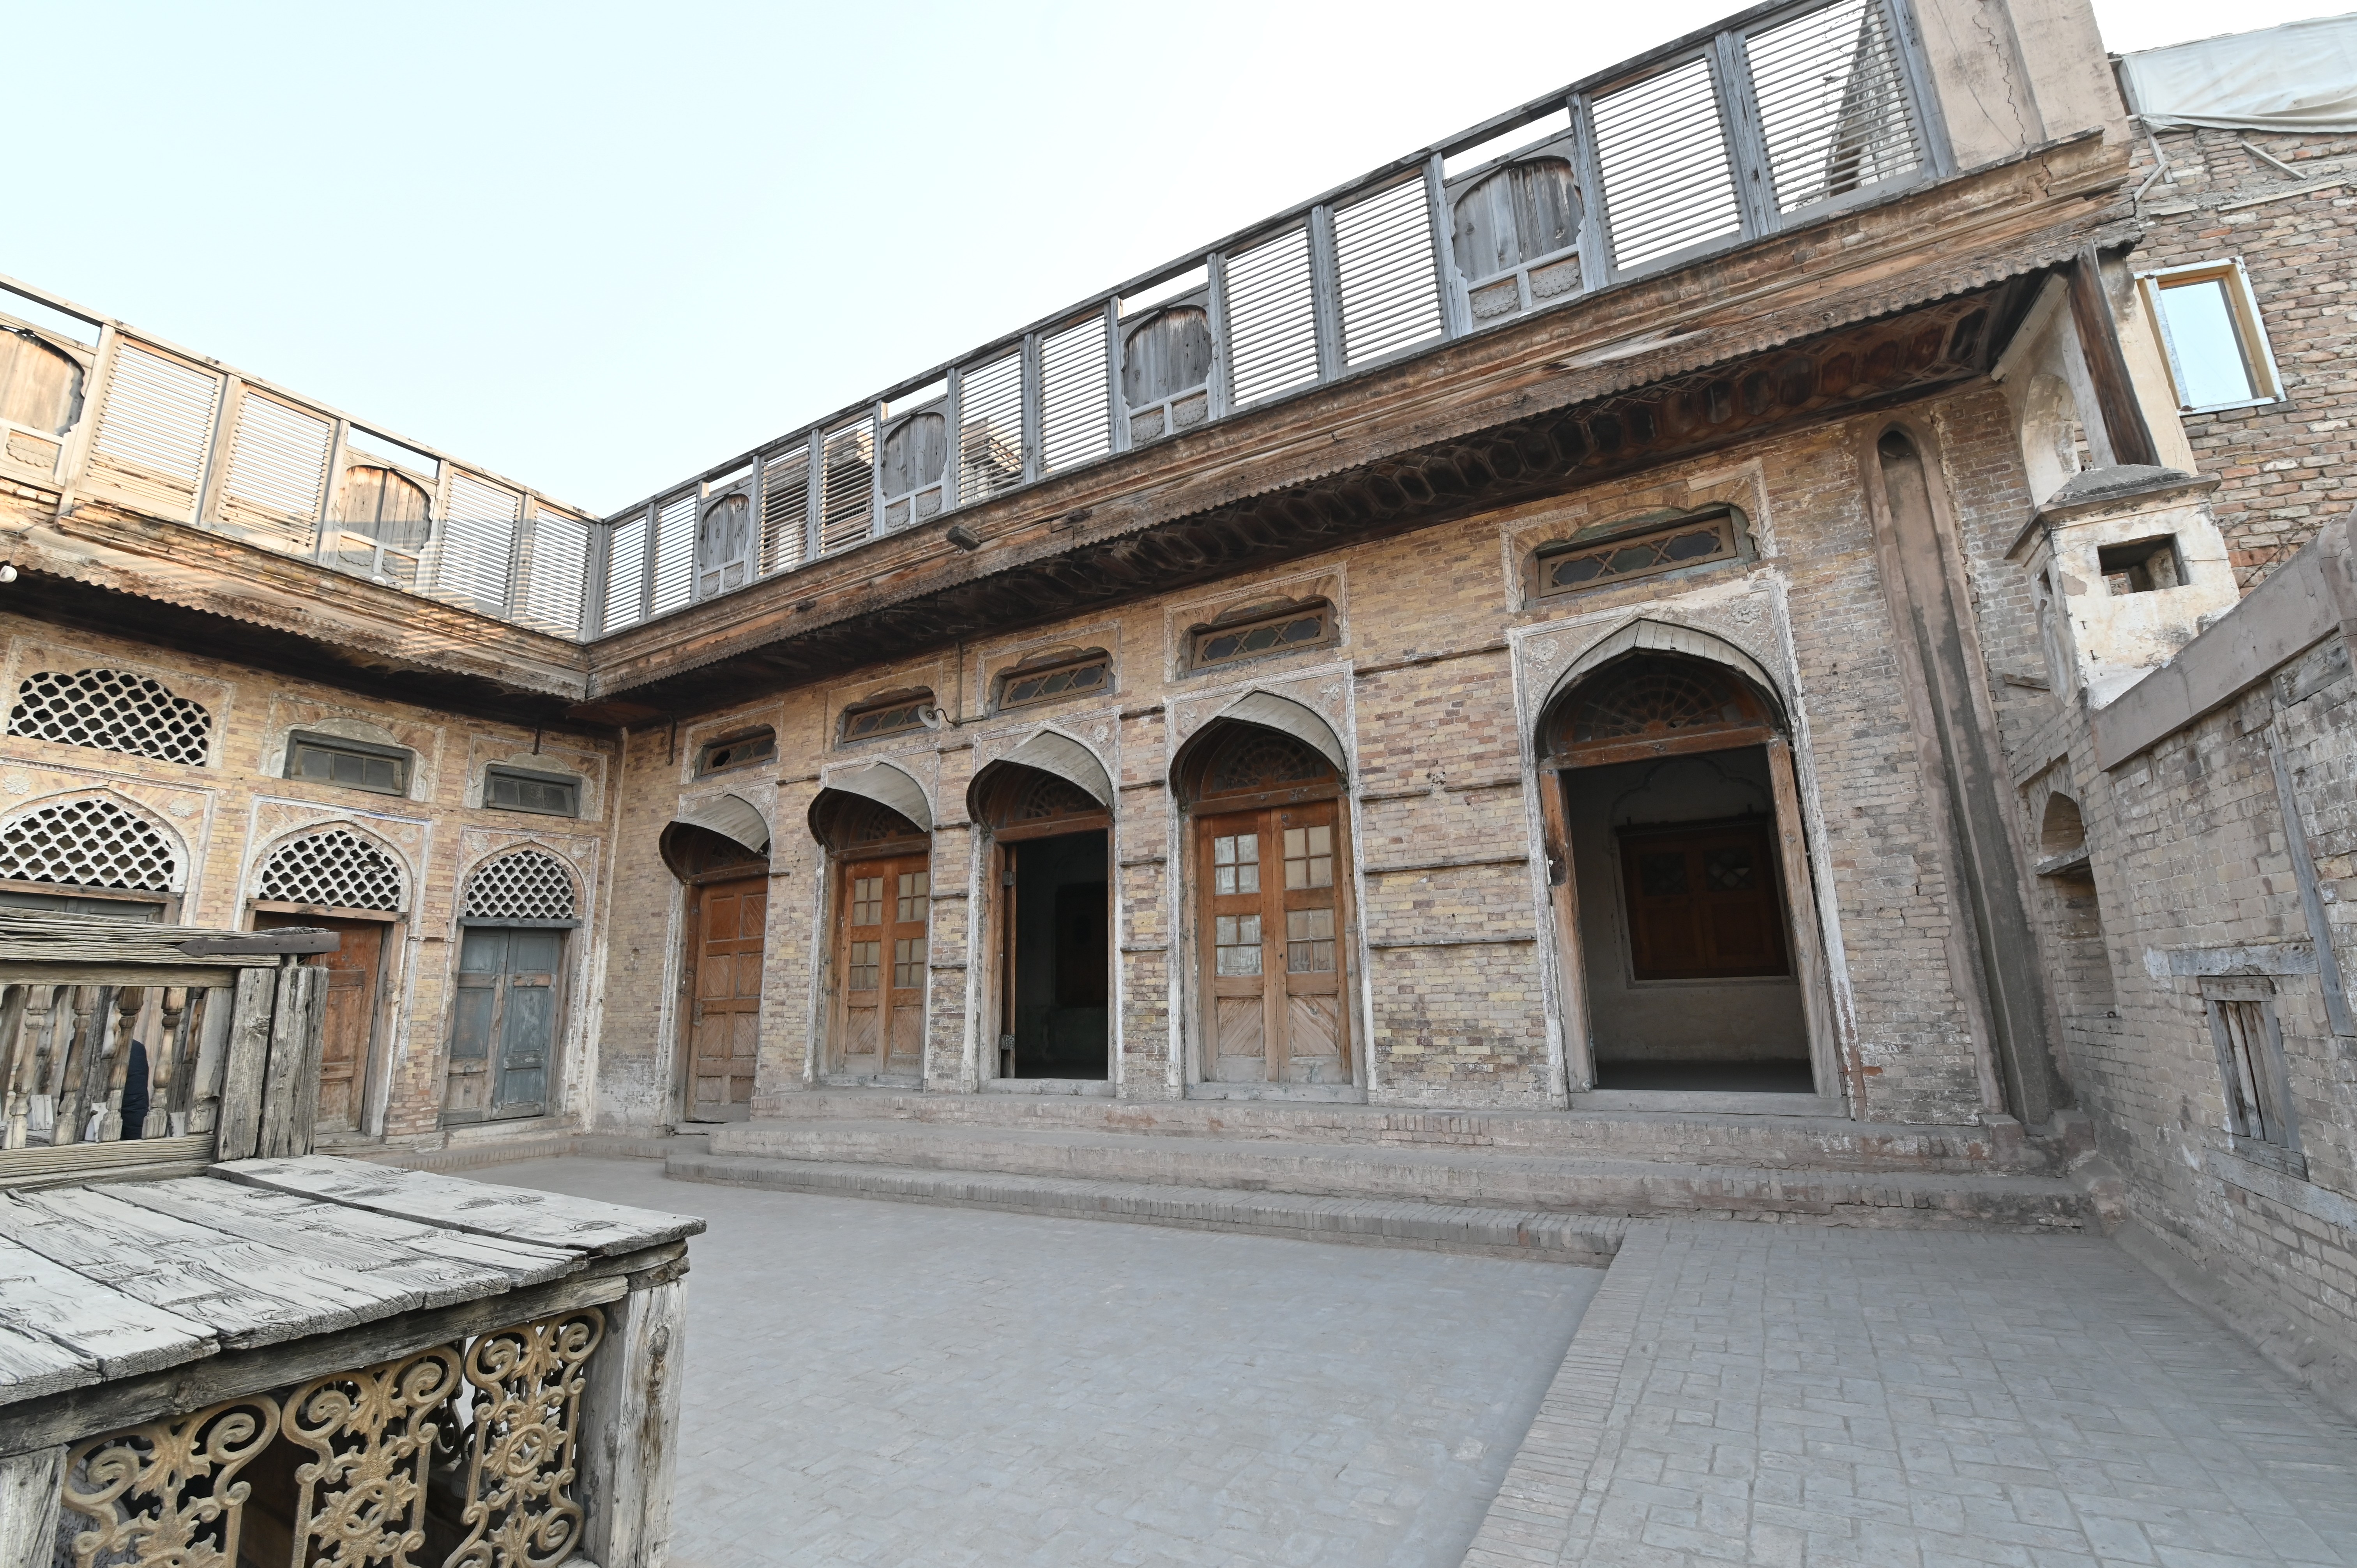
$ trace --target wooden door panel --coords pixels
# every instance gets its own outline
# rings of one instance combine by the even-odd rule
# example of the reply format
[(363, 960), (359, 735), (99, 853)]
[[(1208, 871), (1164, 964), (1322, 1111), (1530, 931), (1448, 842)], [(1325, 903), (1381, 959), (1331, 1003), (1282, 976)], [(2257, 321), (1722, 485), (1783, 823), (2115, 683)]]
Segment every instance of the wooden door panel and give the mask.
[(467, 928), (462, 938), (444, 1104), (445, 1116), (454, 1120), (473, 1120), (487, 1112), (490, 1107), (491, 1059), (505, 969), (509, 932), (499, 929)]
[(384, 923), (271, 913), (255, 916), (257, 930), (291, 926), (322, 926), (339, 932), (342, 943), (336, 952), (310, 955), (303, 961), (328, 971), (316, 1128), (320, 1133), (359, 1130), (362, 1121), (385, 930)]
[(1341, 828), (1338, 802), (1323, 801), (1201, 817), (1197, 822), (1200, 925), (1199, 948), (1208, 1036), (1203, 1072), (1212, 1082), (1349, 1081)]
[(755, 876), (697, 887), (695, 980), (690, 1022), (690, 1119), (708, 1120), (744, 1113), (735, 1108), (750, 1106), (758, 1047), (745, 1044), (758, 1039), (759, 996), (766, 928), (766, 877)]
[(1286, 1079), (1295, 1082), (1330, 1082), (1346, 1081), (1340, 1074), (1342, 1063), (1340, 997), (1330, 992), (1323, 994), (1291, 994), (1287, 999)]
[(922, 854), (845, 864), (838, 875), (839, 935), (834, 960), (839, 1008), (831, 1051), (834, 1071), (855, 1076), (921, 1074), (929, 973), (930, 857)]
[(1256, 985), (1248, 996), (1219, 996), (1214, 999), (1213, 1026), (1214, 1045), (1208, 1066), (1213, 1082), (1258, 1082), (1266, 1080), (1265, 1008), (1260, 988)]
[(1781, 906), (1776, 889), (1776, 862), (1766, 824), (1719, 825), (1624, 832), (1621, 839), (1622, 892), (1629, 920), (1633, 977), (1641, 981), (1776, 976), (1788, 973)]

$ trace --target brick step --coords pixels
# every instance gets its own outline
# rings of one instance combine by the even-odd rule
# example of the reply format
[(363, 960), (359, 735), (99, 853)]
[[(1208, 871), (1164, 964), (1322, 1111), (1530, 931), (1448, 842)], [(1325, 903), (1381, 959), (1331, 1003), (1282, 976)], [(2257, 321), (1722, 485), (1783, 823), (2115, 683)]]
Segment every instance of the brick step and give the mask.
[(1459, 1206), (1006, 1175), (738, 1155), (680, 1155), (665, 1162), (670, 1179), (821, 1194), (991, 1208), (1004, 1211), (1279, 1236), (1293, 1239), (1523, 1258), (1587, 1266), (1604, 1265), (1617, 1251), (1625, 1222), (1617, 1219)]
[(1441, 1110), (1270, 1101), (1126, 1101), (1080, 1097), (909, 1093), (869, 1090), (829, 1090), (776, 1096), (753, 1122), (716, 1126), (715, 1150), (740, 1147), (726, 1141), (747, 1127), (891, 1122), (946, 1127), (1035, 1129), (1152, 1134), (1165, 1137), (1427, 1148), (1477, 1148), (1544, 1155), (1784, 1167), (2059, 1175), (2065, 1152), (2043, 1141), (2024, 1138), (2019, 1123), (2001, 1117), (1984, 1126), (1860, 1122), (1839, 1117), (1606, 1110), (1542, 1111)]
[(1198, 1188), (1588, 1215), (1756, 1218), (1839, 1223), (2076, 1230), (2088, 1227), (2093, 1214), (2084, 1190), (2068, 1180), (2007, 1174), (1838, 1169), (1537, 1155), (1482, 1147), (1439, 1148), (1169, 1136), (1048, 1127), (980, 1127), (888, 1122), (756, 1121), (714, 1130), (710, 1156), (951, 1172), (971, 1176), (1013, 1176), (1132, 1184), (1147, 1189)]

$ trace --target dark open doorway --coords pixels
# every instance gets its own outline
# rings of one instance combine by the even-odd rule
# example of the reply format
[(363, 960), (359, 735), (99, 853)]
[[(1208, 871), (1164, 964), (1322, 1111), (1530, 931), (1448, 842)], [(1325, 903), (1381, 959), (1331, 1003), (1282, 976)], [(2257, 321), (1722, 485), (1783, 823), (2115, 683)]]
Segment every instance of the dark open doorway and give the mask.
[(1110, 945), (1106, 832), (1097, 830), (1019, 841), (1003, 848), (1011, 878), (1007, 905), (1009, 1023), (1001, 1039), (1002, 1077), (1098, 1079), (1108, 1078)]

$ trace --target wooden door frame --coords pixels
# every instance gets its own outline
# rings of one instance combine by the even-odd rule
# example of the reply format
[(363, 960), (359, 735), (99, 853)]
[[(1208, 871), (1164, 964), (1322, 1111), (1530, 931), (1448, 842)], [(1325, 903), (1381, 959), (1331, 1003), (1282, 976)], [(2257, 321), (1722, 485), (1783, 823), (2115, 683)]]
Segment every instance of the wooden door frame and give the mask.
[[(563, 1044), (570, 1010), (569, 969), (575, 959), (575, 945), (568, 940), (560, 945), (559, 961), (553, 972), (552, 987), (555, 993), (550, 1026), (548, 1090), (542, 1115), (557, 1114), (555, 1108), (565, 1103), (562, 1077), (557, 1065), (564, 1059)], [(584, 926), (582, 920), (532, 920), (461, 917), (456, 921), (462, 950), (467, 933), (479, 929), (555, 931), (567, 938)], [(465, 1125), (522, 1118), (500, 1116), (496, 1109), (499, 1038), (504, 1020), (504, 997), (495, 1010), (495, 1026), (490, 1036), (490, 1081), (493, 1088), (487, 1090), (487, 1107), (482, 1115)], [(446, 1055), (445, 1081), (446, 1092), (447, 1073)]]
[(352, 1136), (382, 1141), (389, 1113), (392, 1069), (390, 1053), (379, 1050), (380, 1042), (389, 1037), (388, 1013), (396, 969), (396, 951), (404, 946), (408, 919), (406, 912), (357, 909), (255, 898), (246, 900), (246, 929), (259, 930), (256, 917), (264, 914), (299, 916), (377, 924), (386, 928), (380, 948), (363, 1061), (358, 1074), (361, 1087), (361, 1111)]
[[(1760, 746), (1765, 754), (1772, 803), (1771, 834), (1777, 853), (1781, 908), (1792, 974), (1799, 986), (1814, 1090), (1819, 1096), (1846, 1102), (1853, 1118), (1860, 1113), (1864, 1097), (1848, 1093), (1831, 1000), (1830, 972), (1822, 940), (1822, 909), (1817, 900), (1792, 748), (1781, 730), (1768, 728), (1756, 735), (1697, 736), (1692, 744), (1664, 747), (1659, 756), (1700, 755)], [(1571, 1094), (1592, 1090), (1595, 1083), (1594, 1041), (1577, 885), (1577, 866), (1568, 826), (1567, 792), (1572, 773), (1636, 758), (1609, 756), (1599, 761), (1547, 759), (1537, 765), (1558, 970), (1566, 1084)]]
[[(1180, 802), (1183, 906), (1187, 966), (1190, 972), (1184, 988), (1187, 1026), (1182, 1088), (1217, 1082), (1208, 1078), (1206, 1046), (1217, 1010), (1210, 1004), (1213, 952), (1205, 929), (1210, 897), (1200, 868), (1205, 842), (1200, 830), (1204, 819), (1333, 800), (1336, 807), (1335, 832), (1338, 992), (1342, 1047), (1350, 1067), (1349, 1086), (1363, 1090), (1368, 1085), (1367, 1046), (1361, 1025), (1360, 996), (1363, 985), (1357, 916), (1352, 801), (1339, 775), (1320, 783)], [(1282, 865), (1282, 853), (1265, 865)], [(1272, 1079), (1266, 1087), (1285, 1087)]]
[[(829, 1075), (840, 1071), (840, 1046), (847, 1034), (846, 1002), (843, 979), (846, 950), (849, 905), (843, 884), (853, 867), (870, 862), (923, 856), (928, 875), (926, 918), (927, 963), (924, 1006), (929, 1021), (933, 929), (931, 916), (934, 834), (929, 831), (920, 835), (863, 844), (856, 853), (827, 852), (823, 863), (825, 886), (821, 915), (823, 1033), (813, 1056), (816, 1065), (809, 1081), (823, 1088)], [(889, 1060), (889, 952), (879, 954), (885, 1015), (879, 1024), (878, 1072)], [(929, 1027), (920, 1040), (919, 1078), (921, 1088), (931, 1042)]]
[[(1105, 835), (1107, 1011), (1105, 1083), (1116, 1082), (1120, 1037), (1116, 1020), (1120, 951), (1117, 923), (1118, 878), (1115, 875), (1114, 814), (1109, 811), (996, 829), (977, 822), (985, 841), (985, 887), (992, 898), (977, 922), (983, 949), (978, 1017), (1002, 1025), (1007, 1022), (1014, 980), (1015, 945), (1008, 929), (1017, 916), (1017, 901), (1007, 874), (1007, 849), (1028, 841), (1100, 832)], [(989, 1028), (984, 1048), (982, 1079), (997, 1079), (1002, 1028)], [(1062, 1079), (1049, 1081), (1093, 1082), (1097, 1079)]]
[(677, 1067), (673, 1076), (673, 1125), (689, 1123), (694, 1080), (693, 1051), (696, 977), (702, 955), (702, 900), (706, 888), (729, 883), (760, 881), (765, 900), (762, 940), (763, 973), (767, 972), (767, 901), (772, 873), (762, 865), (739, 865), (701, 873), (674, 875), (682, 889), (682, 938), (675, 986), (673, 1031)]

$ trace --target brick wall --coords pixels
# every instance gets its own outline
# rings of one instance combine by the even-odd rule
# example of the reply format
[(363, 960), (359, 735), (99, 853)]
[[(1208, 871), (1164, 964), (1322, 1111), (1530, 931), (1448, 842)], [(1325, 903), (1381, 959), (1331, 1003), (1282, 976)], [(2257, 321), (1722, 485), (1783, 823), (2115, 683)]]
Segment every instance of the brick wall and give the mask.
[[(2128, 260), (2137, 272), (2240, 257), (2245, 265), (2283, 383), (2285, 401), (2257, 407), (2185, 416), (2185, 428), (2201, 471), (2222, 480), (2213, 506), (2245, 588), (2314, 536), (2321, 521), (2357, 503), (2357, 458), (2352, 458), (2352, 400), (2357, 385), (2357, 191), (2345, 181), (2357, 172), (2357, 137), (2205, 129), (2164, 132), (2157, 142), (2176, 179), (2152, 185), (2140, 207), (2149, 227)], [(2155, 170), (2153, 141), (2137, 140), (2132, 178), (2139, 184)], [(2319, 183), (2299, 195), (2303, 183), (2252, 154), (2245, 142)]]

